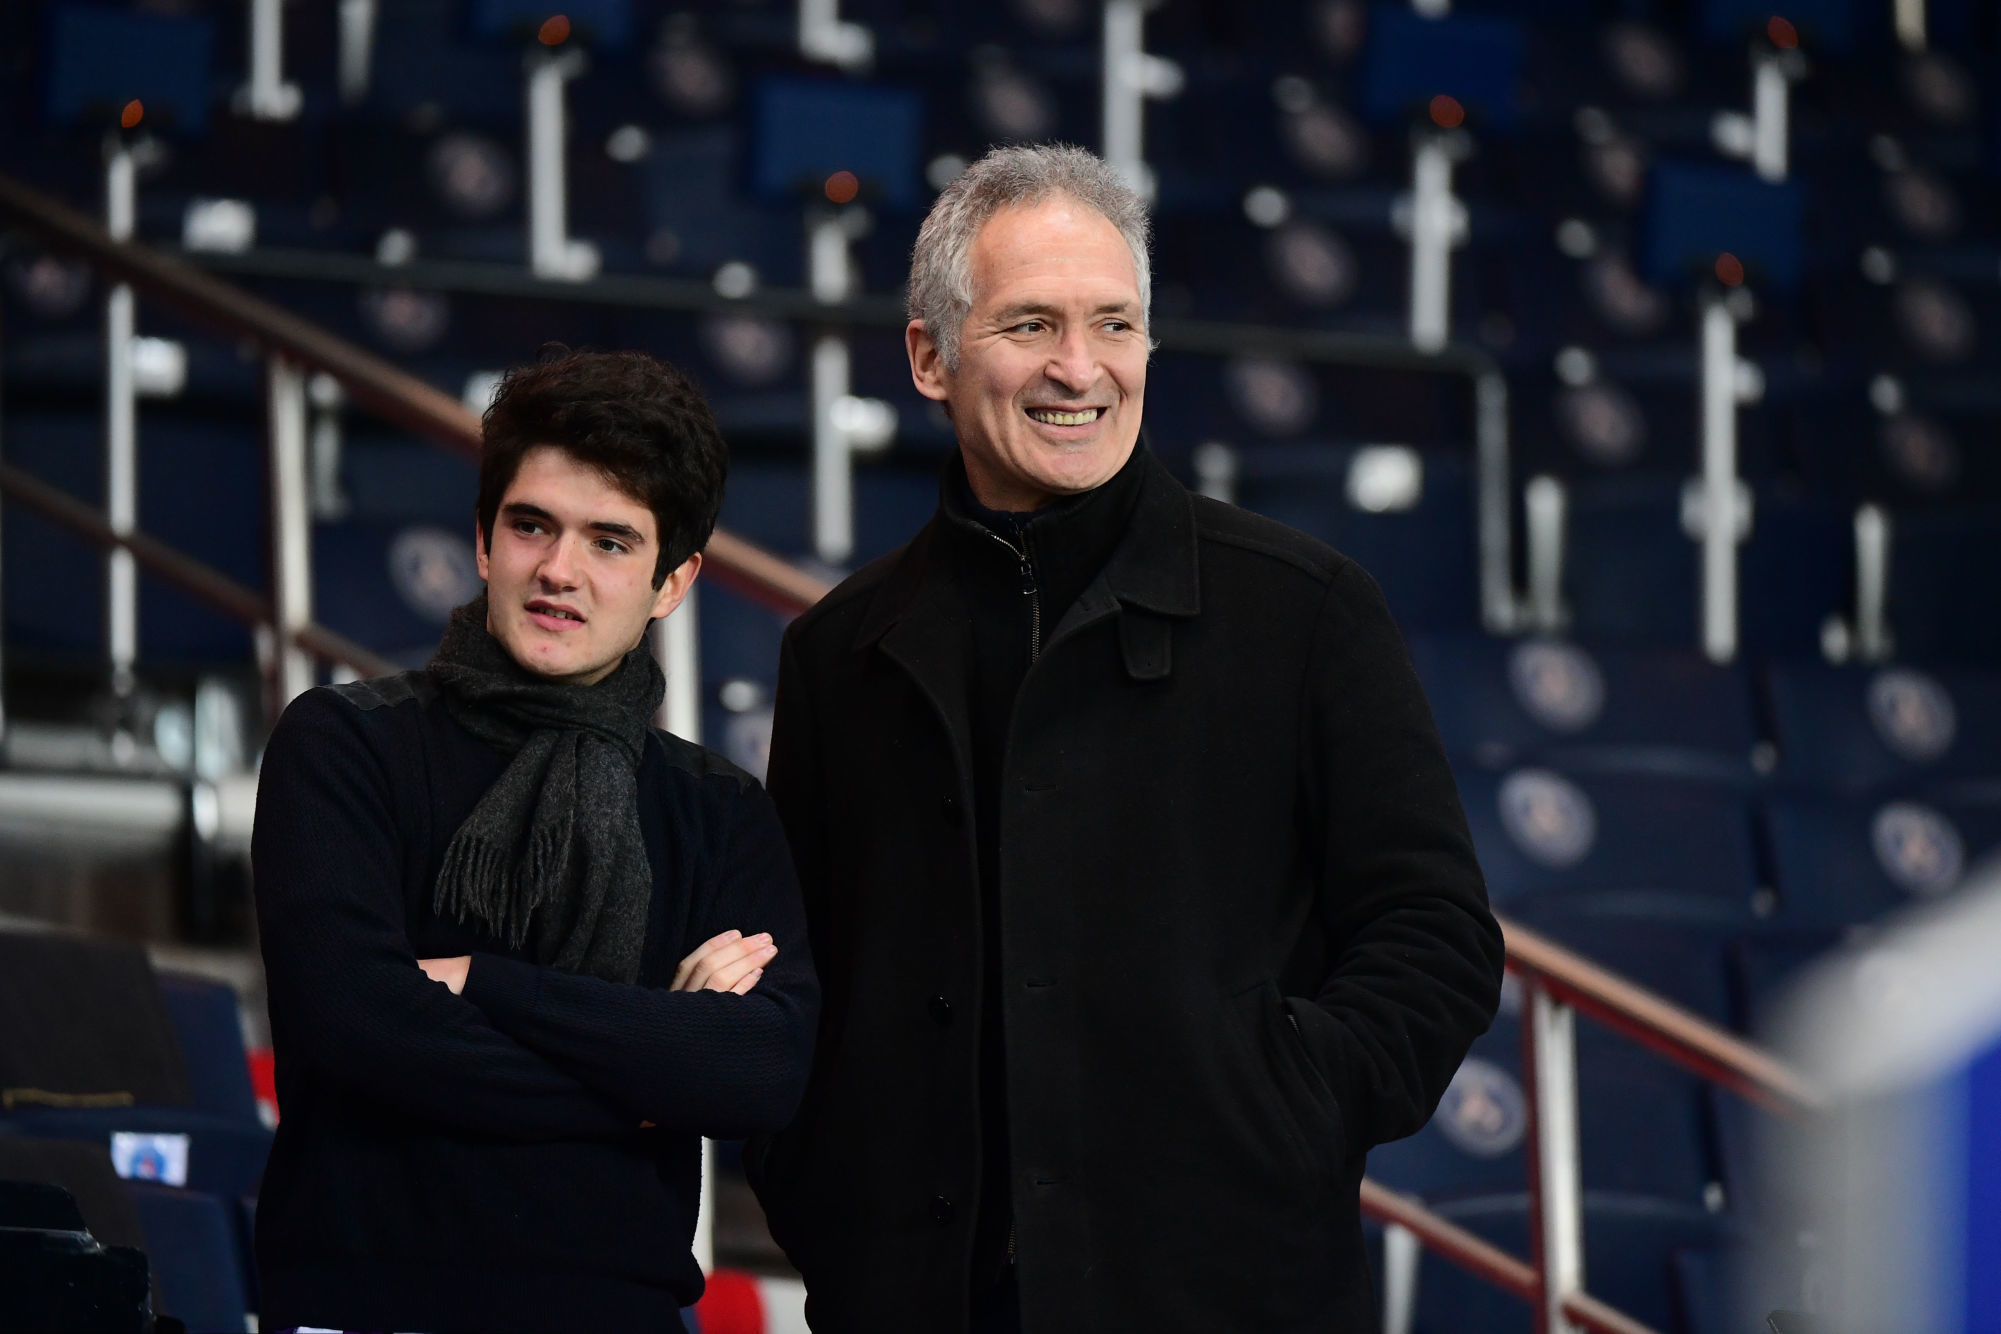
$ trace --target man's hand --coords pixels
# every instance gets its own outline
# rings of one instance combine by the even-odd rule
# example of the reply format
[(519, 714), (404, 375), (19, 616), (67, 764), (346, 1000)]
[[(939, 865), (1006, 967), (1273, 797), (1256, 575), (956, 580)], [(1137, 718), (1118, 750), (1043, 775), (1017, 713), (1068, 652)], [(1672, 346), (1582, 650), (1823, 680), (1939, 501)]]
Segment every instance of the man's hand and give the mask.
[(467, 978), (471, 956), (458, 956), (449, 958), (419, 959), (419, 966), (432, 981), (444, 983), (455, 996), (461, 994)]
[(732, 930), (710, 939), (685, 958), (676, 970), (670, 989), (685, 991), (706, 989), (745, 994), (755, 986), (766, 964), (776, 955), (777, 949), (768, 932), (745, 938), (740, 931)]

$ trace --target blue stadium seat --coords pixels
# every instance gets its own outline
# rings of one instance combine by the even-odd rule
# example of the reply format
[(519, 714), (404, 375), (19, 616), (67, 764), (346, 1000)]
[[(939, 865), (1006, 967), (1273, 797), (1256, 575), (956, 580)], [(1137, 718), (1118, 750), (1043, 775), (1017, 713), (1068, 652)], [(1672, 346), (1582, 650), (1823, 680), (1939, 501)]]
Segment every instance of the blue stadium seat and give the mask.
[[(1698, 640), (1699, 549), (1681, 526), (1683, 484), (1679, 479), (1632, 477), (1577, 481), (1571, 488), (1564, 582), (1573, 633), (1584, 641), (1694, 645)], [(1805, 656), (1819, 651), (1826, 619), (1851, 613), (1852, 522), (1847, 510), (1825, 502), (1762, 491), (1756, 496), (1752, 535), (1740, 550), (1740, 647), (1744, 654)]]
[(1797, 181), (1773, 184), (1761, 180), (1747, 167), (1665, 162), (1656, 164), (1648, 182), (1646, 211), (1639, 254), (1643, 273), (1669, 290), (1684, 290), (1690, 281), (1709, 279), (1718, 254), (1729, 252), (1739, 258), (1752, 285), (1790, 292), (1802, 279), (1805, 263), (1802, 236), (1805, 192)]
[[(262, 446), (258, 437), (241, 424), (144, 411), (139, 418), (140, 528), (253, 588), (264, 587), (264, 554), (259, 524), (244, 517), (261, 513)], [(103, 651), (103, 558), (90, 548), (9, 504), (4, 556), (7, 638), (15, 646), (52, 653), (92, 656)], [(102, 424), (97, 414), (18, 411), (7, 416), (6, 459), (93, 506), (102, 505)], [(142, 661), (157, 664), (244, 663), (251, 657), (247, 630), (182, 593), (141, 576), (139, 647)]]
[[(1721, 1176), (1702, 1082), (1630, 1039), (1588, 1019), (1577, 1026), (1583, 1181), (1587, 1189), (1636, 1192), (1690, 1206), (1708, 1203)], [(1368, 1171), (1384, 1184), (1435, 1200), (1519, 1190), (1527, 1179), (1519, 990), (1510, 979), (1496, 1023), (1475, 1045), (1433, 1119), (1418, 1135), (1372, 1150)], [(1704, 927), (1547, 904), (1510, 917), (1713, 1023), (1727, 1022), (1729, 1002), (1720, 933)]]
[(1717, 925), (1752, 925), (1759, 910), (1757, 864), (1750, 808), (1742, 795), (1726, 786), (1642, 775), (1519, 769), (1504, 774), (1475, 770), (1459, 774), (1466, 811), (1494, 904), (1512, 911), (1533, 904), (1591, 902), (1634, 916)]
[(1918, 661), (1972, 663), (2001, 668), (2001, 620), (1981, 593), (1992, 591), (1994, 572), (2001, 571), (2001, 506), (1968, 507), (1957, 510), (1899, 514), (1893, 522), (1890, 560), (1889, 619), (1898, 653)]
[(1973, 865), (2001, 845), (2001, 801), (1931, 797), (1924, 800), (1796, 797), (1772, 800), (1766, 808), (1766, 825), (1779, 899), (1774, 923), (1792, 930), (1839, 929), (1953, 892)]
[[(1588, 1189), (1638, 1192), (1691, 1205), (1702, 1205), (1722, 1171), (1711, 1154), (1707, 1107), (1699, 1082), (1636, 1044), (1586, 1021), (1579, 1025), (1579, 1091), (1583, 1182)], [(1526, 1121), (1519, 1016), (1506, 1012), (1476, 1041), (1431, 1121), (1416, 1135), (1372, 1149), (1367, 1166), (1370, 1176), (1388, 1187), (1434, 1201), (1521, 1190), (1527, 1181)]]
[(1422, 491), (1412, 508), (1373, 513), (1356, 507), (1349, 498), (1349, 477), (1356, 450), (1330, 446), (1266, 446), (1239, 453), (1238, 503), (1326, 542), (1360, 563), (1381, 584), (1393, 613), (1407, 627), (1466, 632), (1478, 624), (1476, 539), (1470, 470), (1464, 457), (1431, 450), (1421, 455)]
[(1504, 18), (1456, 15), (1442, 19), (1427, 18), (1398, 5), (1372, 5), (1360, 81), (1361, 105), (1365, 115), (1379, 124), (1401, 124), (1415, 112), (1421, 114), (1436, 94), (1454, 96), (1466, 110), (1475, 131), (1502, 135), (1513, 131), (1518, 118), (1516, 82), (1523, 58), (1524, 33), (1520, 22)]
[(254, 1124), (260, 1123), (256, 1098), (250, 1080), (241, 1025), (240, 1001), (233, 986), (196, 975), (166, 972), (157, 975), (161, 993), (178, 1038), (196, 1109)]
[(214, 38), (214, 19), (191, 14), (148, 13), (135, 8), (104, 4), (60, 3), (49, 6), (46, 15), (42, 111), (52, 123), (83, 121), (94, 127), (116, 125), (122, 107), (135, 98), (144, 104), (147, 125), (200, 136), (207, 126)]
[(126, 1132), (144, 1135), (187, 1135), (187, 1187), (230, 1199), (256, 1195), (270, 1147), (272, 1133), (254, 1120), (247, 1122), (236, 1116), (222, 1116), (196, 1108), (168, 1107), (57, 1108), (22, 1106), (5, 1113), (5, 1121), (18, 1133), (50, 1139), (81, 1140), (107, 1145), (115, 1133)]
[(1778, 776), (1792, 784), (1832, 791), (1860, 792), (1886, 787), (1937, 786), (1957, 780), (2001, 779), (2001, 672), (1896, 666), (1838, 667), (1804, 661), (1774, 663), (1767, 669), (1766, 680), (1779, 758)]
[[(1697, 1207), (1626, 1194), (1587, 1192), (1583, 1203), (1588, 1291), (1656, 1330), (1677, 1330), (1671, 1257), (1679, 1250), (1712, 1246), (1735, 1231), (1728, 1222)], [(1533, 1325), (1527, 1305), (1499, 1296), (1492, 1286), (1438, 1257), (1428, 1256), (1422, 1262), (1413, 1328), (1416, 1334), (1527, 1334)], [(1450, 1220), (1520, 1257), (1529, 1253), (1528, 1200), (1522, 1193), (1459, 1201), (1442, 1207), (1441, 1212)]]
[(137, 1210), (146, 1241), (146, 1251), (160, 1291), (162, 1312), (181, 1320), (192, 1334), (233, 1334), (246, 1328), (246, 1264), (238, 1249), (237, 1233), (221, 1200), (201, 1192), (130, 1181), (126, 1188)]
[(452, 608), (469, 601), (480, 592), (471, 525), (405, 524), (347, 521), (317, 525), (314, 536), (314, 605), (318, 622), (408, 667), (427, 663), (445, 628)]
[(1412, 635), (1411, 651), (1448, 751), (1485, 769), (1542, 764), (1571, 772), (1627, 772), (1751, 782), (1759, 737), (1748, 675), (1742, 667), (1719, 667), (1694, 652), (1611, 648), (1594, 651), (1577, 644), (1547, 640), (1500, 641), (1482, 636)]

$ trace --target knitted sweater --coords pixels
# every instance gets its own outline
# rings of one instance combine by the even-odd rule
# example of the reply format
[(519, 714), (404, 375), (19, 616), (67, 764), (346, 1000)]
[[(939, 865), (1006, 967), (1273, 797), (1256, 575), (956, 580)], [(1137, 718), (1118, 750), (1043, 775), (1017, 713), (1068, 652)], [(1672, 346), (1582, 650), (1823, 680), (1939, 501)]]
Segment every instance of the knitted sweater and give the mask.
[[(626, 986), (543, 967), (481, 930), (434, 914), (432, 889), (447, 843), (509, 759), (455, 722), (425, 672), (307, 692), (288, 708), (271, 737), (262, 770), (252, 856), (282, 1113), (256, 1218), (264, 1325), (457, 1331), (670, 1331), (704, 1284), (690, 1249), (700, 1190), (700, 1139), (776, 1130), (792, 1116), (808, 1068), (818, 1001), (793, 869), (771, 803), (752, 777), (668, 733), (652, 734), (638, 776), (638, 803), (653, 884), (639, 983)], [(770, 931), (780, 951), (749, 995), (665, 990), (678, 961), (713, 934)], [(417, 959), (471, 955), (462, 996), (425, 977)]]

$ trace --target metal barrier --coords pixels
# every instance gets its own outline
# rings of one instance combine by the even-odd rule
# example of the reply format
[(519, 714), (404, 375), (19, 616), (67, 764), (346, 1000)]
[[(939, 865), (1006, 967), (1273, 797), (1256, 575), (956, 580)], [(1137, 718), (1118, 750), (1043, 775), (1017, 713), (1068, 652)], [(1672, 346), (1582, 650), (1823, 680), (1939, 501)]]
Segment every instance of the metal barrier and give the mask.
[[(103, 549), (129, 552), (135, 564), (242, 622), (271, 629), (280, 652), (273, 654), (274, 696), (282, 703), (306, 678), (295, 655), (312, 655), (369, 675), (391, 670), (391, 664), (311, 621), (302, 589), (308, 516), (304, 500), (305, 372), (333, 376), (355, 402), (419, 436), (475, 457), (480, 440), (478, 417), (455, 400), (281, 309), (146, 247), (114, 239), (96, 222), (0, 175), (0, 223), (28, 231), (45, 244), (81, 255), (102, 273), (234, 339), (250, 339), (268, 366), (277, 592), (269, 599), (11, 466), (0, 464), (0, 491)], [(1604, 1334), (1653, 1334), (1648, 1328), (1588, 1294), (1582, 1228), (1575, 1020), (1580, 1012), (1647, 1046), (1665, 1058), (1780, 1115), (1810, 1114), (1822, 1101), (1808, 1082), (1769, 1054), (1519, 925), (1504, 921), (1508, 967), (1525, 988), (1524, 1065), (1530, 1122), (1532, 1256), (1525, 1260), (1493, 1246), (1412, 1199), (1364, 1180), (1360, 1203), (1366, 1213), (1532, 1306), (1538, 1334), (1584, 1329)], [(778, 612), (797, 614), (829, 591), (825, 582), (726, 532), (715, 533), (704, 566), (715, 581)], [(1482, 398), (1482, 417), (1499, 414), (1497, 445), (1505, 457), (1504, 387), (1474, 367)], [(669, 681), (692, 679), (693, 636), (681, 635)], [(1175, 340), (1193, 348), (1228, 335), (1220, 326), (1184, 326)], [(1332, 347), (1345, 341), (1338, 335), (1307, 335)], [(1273, 331), (1248, 331), (1253, 345)], [(1241, 352), (1242, 338), (1224, 345)]]

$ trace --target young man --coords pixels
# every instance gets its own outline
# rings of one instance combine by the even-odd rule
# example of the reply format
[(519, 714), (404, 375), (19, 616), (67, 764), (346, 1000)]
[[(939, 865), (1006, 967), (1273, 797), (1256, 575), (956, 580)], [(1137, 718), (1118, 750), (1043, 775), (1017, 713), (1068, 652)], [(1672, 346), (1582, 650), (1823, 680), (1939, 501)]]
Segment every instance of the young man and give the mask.
[(679, 372), (639, 354), (566, 354), (510, 373), (487, 414), (475, 534), (487, 593), (459, 610), (427, 669), (303, 694), (280, 719), (263, 762), (253, 855), (282, 1113), (256, 1220), (264, 1327), (456, 1331), (674, 1331), (704, 1285), (690, 1248), (700, 1188), (700, 1136), (734, 1138), (784, 1125), (801, 1094), (818, 1006), (795, 878), (772, 806), (752, 777), (650, 724), (664, 689), (644, 632), (686, 596), (720, 506), (728, 454), (706, 402)]

